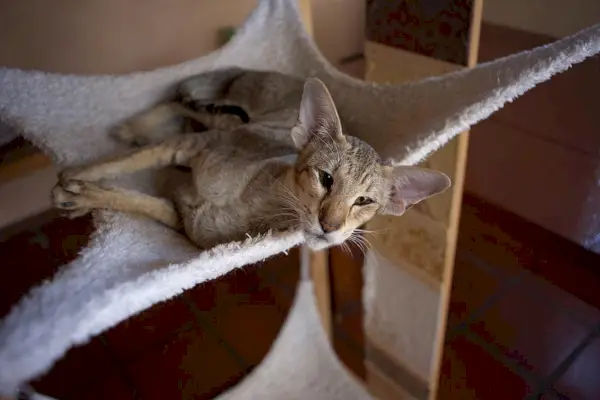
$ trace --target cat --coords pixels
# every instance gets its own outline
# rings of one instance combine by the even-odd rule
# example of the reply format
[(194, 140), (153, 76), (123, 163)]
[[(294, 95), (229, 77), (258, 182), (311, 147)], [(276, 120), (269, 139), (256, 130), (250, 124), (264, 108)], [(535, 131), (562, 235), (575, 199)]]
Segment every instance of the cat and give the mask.
[(300, 102), (304, 86), (304, 80), (292, 76), (270, 71), (247, 70), (232, 67), (197, 75), (182, 81), (178, 86), (174, 101), (161, 104), (134, 117), (113, 132), (115, 138), (124, 143), (139, 146), (157, 142), (178, 133), (187, 132), (195, 132), (214, 129), (230, 130), (245, 124), (259, 126), (260, 135), (267, 135), (276, 141), (283, 141), (292, 147), (291, 137), (282, 131), (291, 130), (297, 121)]
[[(343, 243), (361, 226), (378, 214), (402, 215), (410, 206), (447, 189), (451, 180), (441, 172), (410, 166), (398, 166), (389, 160), (382, 160), (376, 151), (364, 141), (344, 133), (333, 99), (324, 83), (316, 78), (302, 80), (275, 73), (232, 69), (192, 77), (180, 85), (178, 102), (165, 103), (134, 117), (116, 131), (115, 136), (122, 141), (144, 147), (95, 164), (63, 170), (52, 193), (55, 206), (77, 217), (94, 209), (107, 209), (144, 215), (175, 229), (183, 228), (187, 236), (201, 248), (209, 248), (222, 243), (240, 240), (272, 230), (301, 230), (309, 247), (316, 250)], [(100, 184), (99, 180), (150, 168), (168, 167), (174, 164), (192, 169), (185, 180), (174, 184), (169, 197), (161, 198)], [(206, 131), (190, 134), (191, 122), (198, 124)]]

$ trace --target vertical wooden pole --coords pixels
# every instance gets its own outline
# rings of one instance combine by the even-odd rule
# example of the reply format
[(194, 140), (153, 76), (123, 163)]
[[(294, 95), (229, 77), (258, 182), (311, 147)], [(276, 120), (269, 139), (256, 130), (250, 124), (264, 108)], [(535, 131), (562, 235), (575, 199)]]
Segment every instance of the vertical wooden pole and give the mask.
[[(439, 382), (442, 364), (448, 313), (453, 281), (453, 276), (461, 208), (468, 149), (468, 132), (464, 132), (459, 137), (456, 158), (455, 176), (453, 184), (454, 188), (452, 203), (452, 207), (450, 211), (446, 250), (444, 262), (444, 278), (442, 282), (440, 308), (438, 312), (438, 320), (435, 345), (433, 355), (430, 385), (430, 400), (437, 399)], [(474, 0), (472, 11), (469, 37), (467, 67), (472, 68), (477, 64), (478, 58), (481, 26), (483, 6), (483, 0)]]

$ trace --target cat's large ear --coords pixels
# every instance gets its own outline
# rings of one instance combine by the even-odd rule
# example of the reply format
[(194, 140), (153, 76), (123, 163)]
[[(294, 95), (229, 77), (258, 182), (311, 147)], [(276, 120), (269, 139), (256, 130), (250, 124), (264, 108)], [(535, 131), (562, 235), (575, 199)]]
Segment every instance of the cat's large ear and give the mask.
[(444, 191), (450, 187), (451, 181), (449, 177), (443, 173), (428, 169), (409, 166), (388, 166), (390, 175), (389, 183), (390, 185), (389, 198), (387, 204), (382, 211), (383, 214), (396, 215), (402, 215), (406, 210), (410, 206), (418, 203), (427, 198), (440, 193)]
[(309, 78), (305, 83), (299, 111), (299, 119), (298, 123), (292, 130), (292, 138), (297, 148), (301, 149), (316, 135), (320, 135), (324, 139), (331, 138), (341, 140), (343, 137), (341, 123), (333, 100), (327, 88), (323, 82), (316, 78)]

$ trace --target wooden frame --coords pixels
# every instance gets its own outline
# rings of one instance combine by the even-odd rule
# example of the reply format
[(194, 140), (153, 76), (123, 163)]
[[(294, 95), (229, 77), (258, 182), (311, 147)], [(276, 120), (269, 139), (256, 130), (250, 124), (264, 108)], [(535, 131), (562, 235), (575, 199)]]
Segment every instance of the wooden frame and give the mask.
[[(454, 265), (463, 193), (468, 151), (468, 130), (459, 136), (456, 165), (456, 176), (454, 185), (460, 189), (454, 191), (452, 201), (453, 205), (450, 214), (450, 223), (449, 227), (447, 249), (444, 262), (445, 278), (442, 283), (440, 307), (438, 318), (432, 373), (430, 385), (430, 400), (435, 400), (437, 396), (442, 364), (448, 313), (454, 276)], [(476, 67), (478, 60), (481, 28), (483, 9), (483, 0), (474, 0), (471, 22), (471, 32), (468, 45), (468, 55), (467, 68)]]
[[(390, 240), (381, 240), (379, 245), (374, 243), (377, 250), (395, 266), (425, 288), (424, 292), (438, 293), (437, 310), (423, 309), (427, 313), (436, 313), (437, 317), (430, 325), (411, 325), (413, 320), (406, 318), (406, 331), (411, 334), (397, 333), (406, 341), (423, 329), (434, 329), (428, 373), (423, 372), (423, 364), (410, 364), (424, 358), (412, 358), (387, 351), (383, 342), (379, 342), (378, 335), (373, 337), (374, 342), (368, 332), (365, 339), (367, 348), (367, 386), (382, 399), (402, 398), (433, 399), (437, 397), (438, 384), (443, 353), (447, 314), (451, 291), (455, 252), (460, 214), (468, 145), (468, 132), (464, 132), (427, 160), (426, 166), (447, 172), (454, 182), (451, 190), (428, 201), (425, 207), (403, 217), (402, 221), (373, 221), (369, 229), (393, 228), (398, 230), (388, 235), (397, 237)], [(366, 45), (367, 69), (367, 80), (398, 83), (417, 80), (462, 69), (464, 65), (455, 64), (383, 44), (367, 41)], [(474, 67), (477, 62), (483, 0), (473, 0), (470, 17), (466, 67)], [(412, 253), (406, 253), (394, 247), (410, 247), (411, 242), (400, 237), (412, 230), (423, 231), (428, 242)], [(431, 249), (431, 242), (438, 245), (436, 249)]]

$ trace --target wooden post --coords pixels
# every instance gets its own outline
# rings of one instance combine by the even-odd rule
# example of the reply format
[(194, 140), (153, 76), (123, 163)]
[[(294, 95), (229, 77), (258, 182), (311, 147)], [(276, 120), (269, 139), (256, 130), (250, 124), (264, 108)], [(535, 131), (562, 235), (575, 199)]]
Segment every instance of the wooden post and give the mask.
[[(464, 132), (459, 138), (456, 156), (456, 173), (453, 184), (455, 189), (452, 195), (452, 206), (450, 211), (447, 238), (447, 245), (444, 263), (445, 276), (442, 282), (440, 308), (439, 310), (434, 355), (430, 385), (430, 400), (435, 400), (437, 396), (442, 363), (449, 306), (452, 288), (455, 257), (461, 208), (468, 149), (468, 132)], [(467, 67), (471, 68), (477, 65), (478, 59), (481, 26), (483, 7), (483, 0), (474, 0), (471, 18), (470, 34), (468, 46), (468, 56)]]
[[(444, 347), (447, 313), (452, 285), (452, 279), (468, 147), (468, 133), (464, 132), (426, 160), (424, 166), (445, 172), (452, 178), (452, 188), (445, 193), (429, 200), (423, 206), (410, 211), (398, 221), (384, 220), (374, 221), (369, 225), (370, 229), (389, 229), (389, 233), (385, 233), (372, 240), (375, 249), (391, 263), (390, 271), (397, 267), (404, 283), (414, 279), (415, 287), (423, 288), (417, 293), (425, 299), (435, 299), (430, 306), (422, 311), (431, 315), (431, 319), (416, 321), (403, 314), (404, 332), (398, 332), (398, 337), (411, 338), (424, 334), (434, 339), (430, 346), (423, 344), (412, 353), (398, 354), (388, 349), (386, 343), (375, 334), (373, 338), (367, 333), (365, 340), (367, 349), (367, 385), (374, 395), (382, 399), (409, 398), (434, 400), (437, 396), (438, 384)], [(384, 29), (369, 31), (371, 35), (366, 45), (367, 67), (367, 80), (376, 82), (399, 83), (418, 80), (455, 71), (465, 67), (473, 67), (477, 61), (483, 0), (473, 0), (470, 12), (467, 46), (463, 45), (464, 54), (439, 51), (436, 57), (420, 54), (407, 43), (391, 40)], [(411, 27), (406, 26), (407, 34), (413, 34), (425, 41), (434, 39), (423, 38), (424, 31), (412, 32)], [(419, 232), (414, 238), (403, 237), (402, 232), (409, 236), (411, 232)], [(425, 12), (415, 5), (414, 13)], [(439, 247), (433, 252), (431, 243)], [(462, 44), (454, 42), (452, 49)], [(382, 240), (384, 235), (389, 235), (388, 240)], [(423, 359), (430, 359), (428, 366)], [(419, 240), (421, 233), (425, 240)]]

